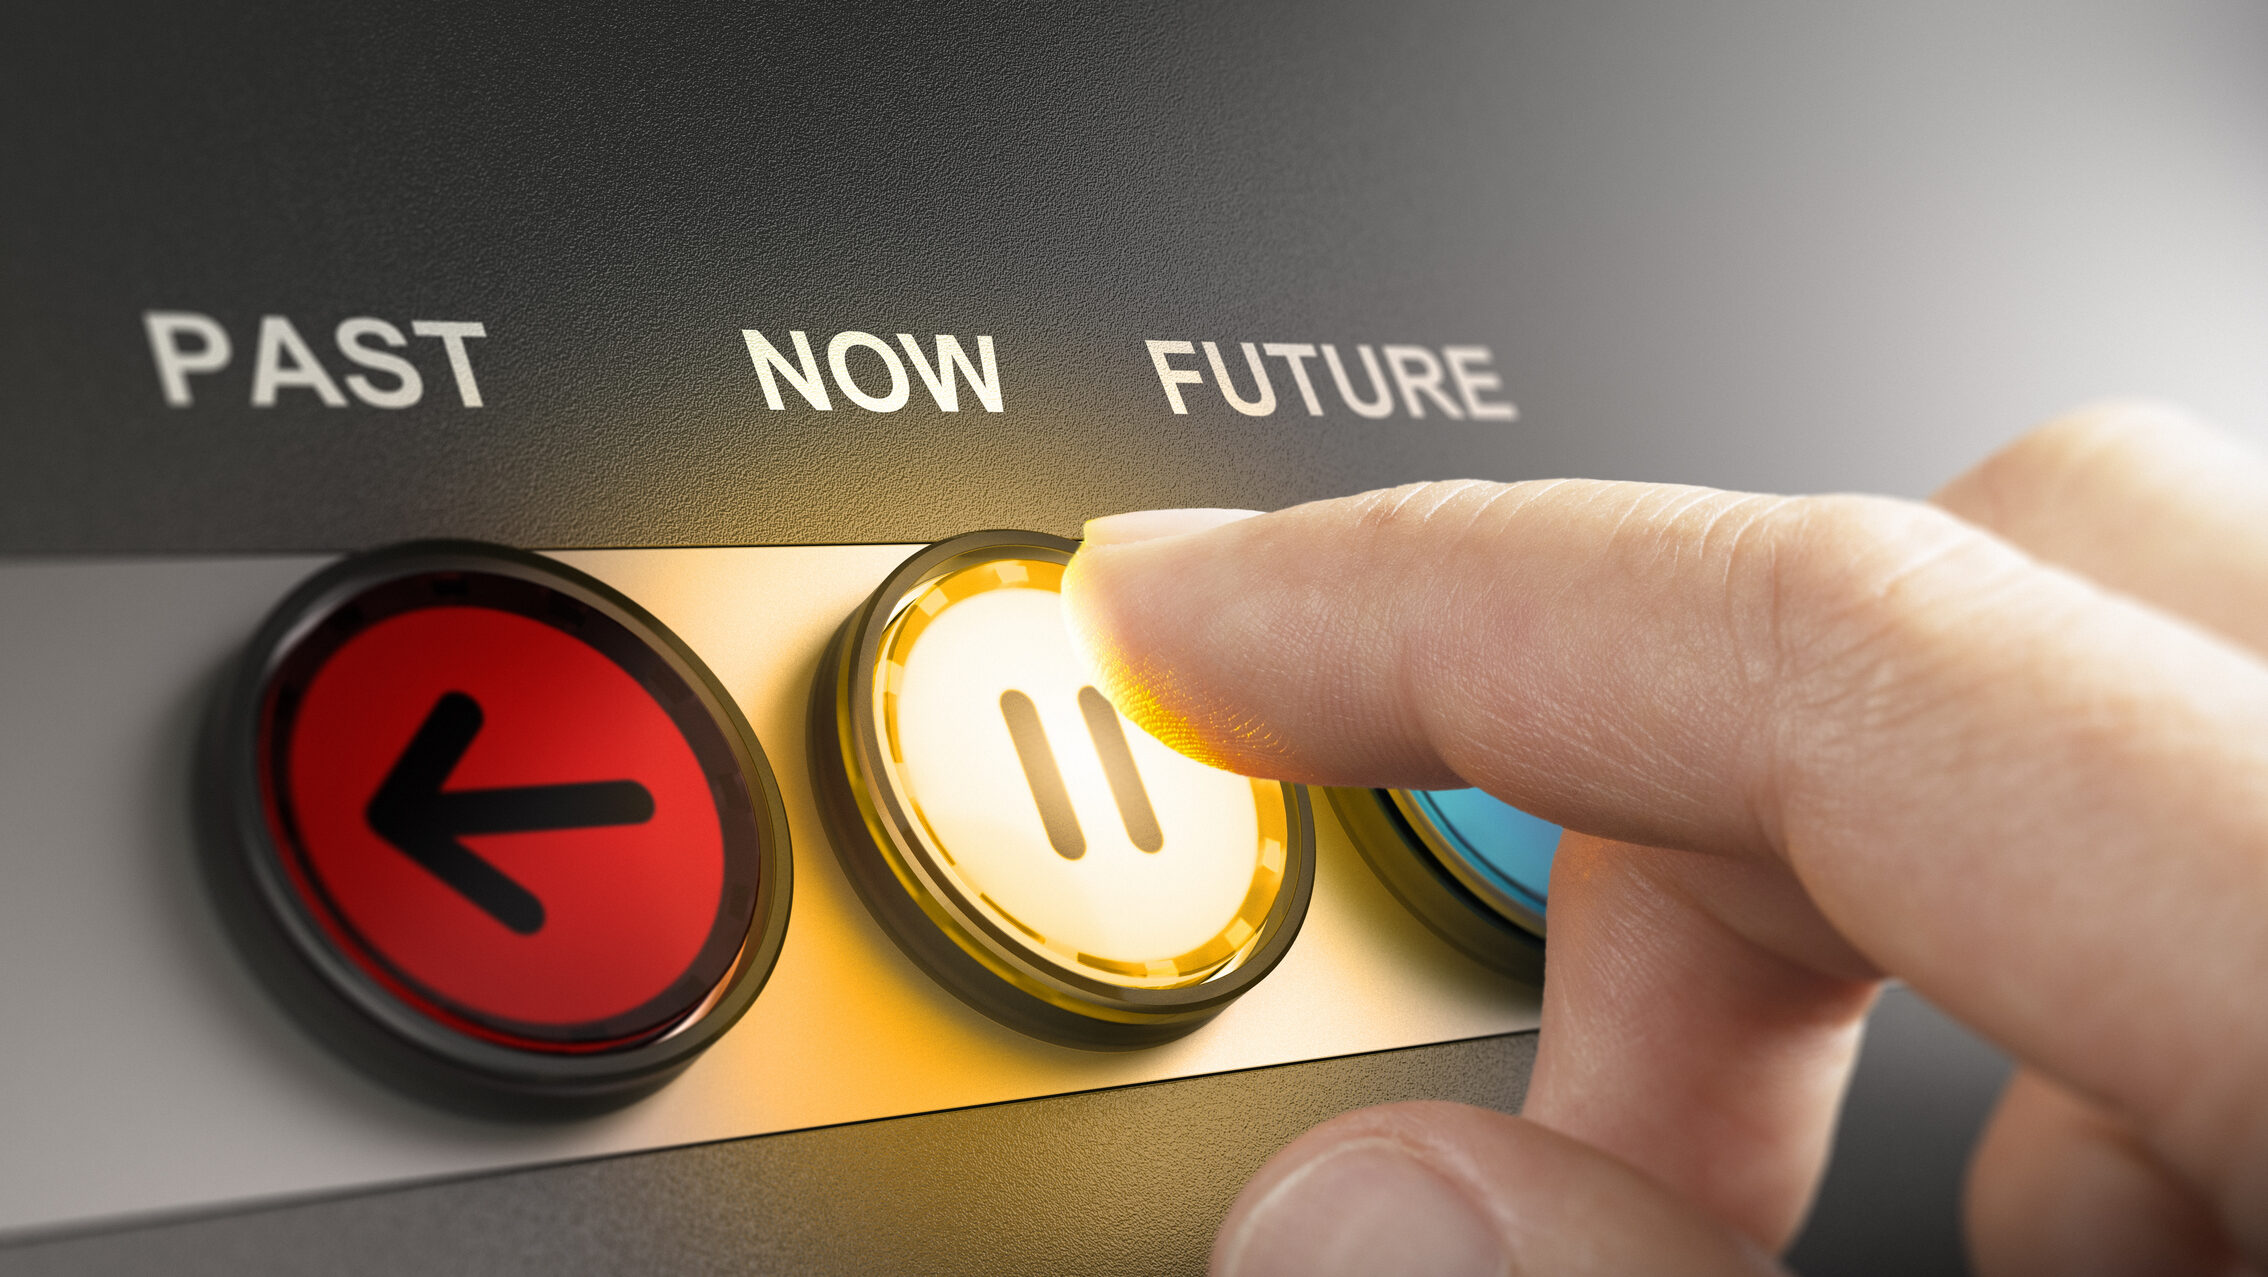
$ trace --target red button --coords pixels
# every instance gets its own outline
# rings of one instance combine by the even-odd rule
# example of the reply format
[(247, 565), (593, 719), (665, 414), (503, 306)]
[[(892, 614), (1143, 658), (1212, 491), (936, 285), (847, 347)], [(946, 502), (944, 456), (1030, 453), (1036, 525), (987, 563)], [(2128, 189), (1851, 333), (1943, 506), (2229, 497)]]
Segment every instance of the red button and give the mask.
[[(692, 967), (717, 920), (725, 862), (719, 820), (701, 765), (664, 708), (621, 667), (576, 638), (537, 620), (491, 609), (443, 606), (392, 617), (351, 638), (312, 679), (292, 733), (284, 781), (307, 873), (365, 959), (448, 1007), (489, 1022), (573, 1030), (616, 1020), (662, 1000)], [(454, 717), (477, 727), (460, 752), (446, 750), (442, 785), (403, 800), (431, 808), (433, 831), (445, 840), (449, 800), (480, 793), (526, 797), (527, 830), (459, 834), (460, 858), (475, 857), (541, 907), (534, 919), (503, 916), (374, 827), (384, 814), (376, 796), (428, 723), (445, 732)], [(611, 791), (634, 799), (621, 811), (572, 812), (577, 797), (605, 798)], [(545, 789), (569, 827), (543, 828)], [(662, 1020), (684, 1005), (653, 1008)]]
[[(785, 921), (785, 826), (762, 754), (713, 676), (654, 619), (593, 579), (532, 555), (456, 542), (352, 559), (306, 585), (273, 616), (248, 659), (261, 670), (245, 742), (263, 837), (239, 835), (254, 892), (309, 970), (349, 1004), (427, 1054), (461, 1058), (486, 1080), (544, 1081), (543, 1058), (559, 1059), (556, 1090), (604, 1091), (607, 1053), (624, 1055), (636, 1080), (674, 1070), (742, 1011), (771, 965)], [(226, 722), (215, 746), (229, 767)]]

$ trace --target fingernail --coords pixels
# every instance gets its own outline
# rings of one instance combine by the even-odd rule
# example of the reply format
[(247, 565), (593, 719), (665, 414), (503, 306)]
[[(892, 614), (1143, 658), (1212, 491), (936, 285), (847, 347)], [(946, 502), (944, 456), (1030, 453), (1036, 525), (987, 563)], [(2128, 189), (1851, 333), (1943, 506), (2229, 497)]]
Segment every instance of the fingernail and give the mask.
[(1088, 545), (1116, 545), (1155, 540), (1207, 530), (1255, 516), (1259, 511), (1235, 509), (1187, 508), (1131, 512), (1089, 520), (1084, 527), (1083, 536)]
[(1276, 1183), (1244, 1217), (1219, 1252), (1215, 1277), (1272, 1277), (1276, 1274), (1333, 1277), (1342, 1274), (1422, 1273), (1456, 1277), (1503, 1277), (1511, 1272), (1510, 1256), (1494, 1228), (1460, 1190), (1391, 1141), (1365, 1138), (1333, 1148)]

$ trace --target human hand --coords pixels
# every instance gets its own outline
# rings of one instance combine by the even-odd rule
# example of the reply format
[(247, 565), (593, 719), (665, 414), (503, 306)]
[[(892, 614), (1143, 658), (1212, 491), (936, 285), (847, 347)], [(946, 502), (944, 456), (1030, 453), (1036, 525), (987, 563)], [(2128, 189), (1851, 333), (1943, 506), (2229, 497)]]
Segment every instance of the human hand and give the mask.
[(1271, 1159), (1231, 1208), (1213, 1252), (1215, 1273), (1770, 1273), (1814, 1193), (1866, 1011), (1883, 976), (1897, 976), (2022, 1062), (1975, 1155), (1966, 1197), (1971, 1250), (1982, 1273), (2204, 1273), (2268, 1266), (2268, 459), (2165, 411), (2114, 405), (2039, 429), (1921, 504), (1867, 497), (1777, 498), (1657, 485), (1573, 481), (1421, 485), (1273, 512), (1161, 511), (1096, 520), (1064, 583), (1074, 627), (1120, 708), (1170, 745), (1235, 771), (1308, 783), (1419, 788), (1476, 785), (1569, 829), (1553, 869), (1542, 1035), (1522, 1117), (1440, 1103), (1384, 1106), (1325, 1122)]

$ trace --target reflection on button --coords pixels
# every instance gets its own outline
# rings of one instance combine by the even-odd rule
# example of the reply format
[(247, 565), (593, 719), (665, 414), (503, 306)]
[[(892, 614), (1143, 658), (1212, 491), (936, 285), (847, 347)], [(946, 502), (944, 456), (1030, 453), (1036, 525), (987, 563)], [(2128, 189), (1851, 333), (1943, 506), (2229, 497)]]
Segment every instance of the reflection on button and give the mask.
[(1176, 753), (1121, 717), (1088, 679), (1061, 617), (1060, 581), (1074, 543), (1036, 533), (977, 533), (936, 544), (908, 561), (849, 619), (821, 668), (813, 715), (815, 776), (830, 831), (850, 878), (893, 939), (945, 986), (995, 1019), (1049, 1039), (1090, 1047), (1136, 1047), (1173, 1038), (1203, 1023), (1274, 967), (1298, 929), (1312, 884), (1312, 834), (1304, 790), (1212, 769)]
[(1485, 964), (1516, 974), (1540, 978), (1550, 866), (1561, 836), (1560, 828), (1477, 789), (1416, 791), (1402, 790), (1340, 789), (1328, 793), (1333, 807), (1363, 856), (1401, 901), (1437, 932)]

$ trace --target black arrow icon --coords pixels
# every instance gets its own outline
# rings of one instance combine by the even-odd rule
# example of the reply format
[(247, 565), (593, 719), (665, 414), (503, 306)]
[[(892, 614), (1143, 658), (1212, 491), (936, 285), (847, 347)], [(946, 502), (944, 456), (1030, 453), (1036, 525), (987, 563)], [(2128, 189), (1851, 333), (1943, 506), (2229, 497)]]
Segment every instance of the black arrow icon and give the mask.
[(545, 907), (530, 891), (458, 841), (465, 835), (531, 832), (644, 823), (655, 813), (652, 796), (643, 785), (625, 780), (490, 789), (446, 790), (442, 788), (483, 726), (483, 711), (471, 696), (451, 690), (440, 697), (367, 806), (366, 819), (372, 831), (517, 934), (531, 935), (545, 924)]

